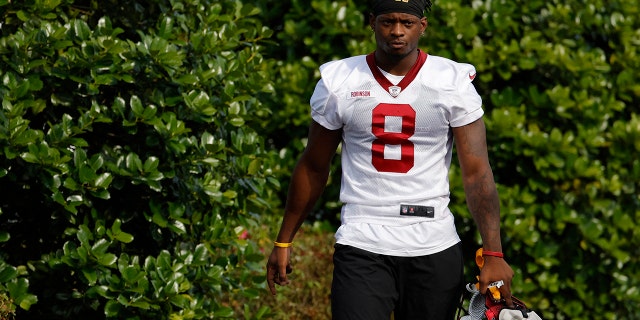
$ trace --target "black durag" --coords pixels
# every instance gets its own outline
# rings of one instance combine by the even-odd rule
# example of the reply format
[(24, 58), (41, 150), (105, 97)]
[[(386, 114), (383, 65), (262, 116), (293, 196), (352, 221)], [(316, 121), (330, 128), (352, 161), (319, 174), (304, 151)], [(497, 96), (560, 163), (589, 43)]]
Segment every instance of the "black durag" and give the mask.
[(398, 13), (405, 13), (414, 15), (420, 18), (423, 18), (425, 10), (429, 11), (431, 7), (431, 1), (427, 0), (373, 0), (371, 3), (371, 11), (374, 16), (393, 12)]

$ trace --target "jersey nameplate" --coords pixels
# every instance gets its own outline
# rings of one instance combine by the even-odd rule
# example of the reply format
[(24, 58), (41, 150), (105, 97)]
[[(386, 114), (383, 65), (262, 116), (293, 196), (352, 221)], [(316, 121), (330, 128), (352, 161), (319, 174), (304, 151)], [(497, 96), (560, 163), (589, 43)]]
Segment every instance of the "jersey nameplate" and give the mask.
[(347, 94), (347, 99), (367, 98), (371, 97), (375, 97), (374, 93), (369, 90), (354, 90), (356, 91), (352, 91)]
[(434, 209), (434, 207), (427, 206), (409, 205), (404, 205), (404, 204), (400, 206), (400, 215), (411, 216), (417, 216), (430, 218), (434, 218), (435, 214)]

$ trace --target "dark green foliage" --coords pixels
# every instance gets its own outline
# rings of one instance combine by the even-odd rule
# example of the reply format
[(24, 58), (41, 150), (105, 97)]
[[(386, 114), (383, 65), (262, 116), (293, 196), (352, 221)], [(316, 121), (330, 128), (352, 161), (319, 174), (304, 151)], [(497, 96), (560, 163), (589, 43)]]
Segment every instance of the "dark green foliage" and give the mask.
[[(368, 27), (368, 17), (363, 13), (364, 7), (362, 3), (358, 4), (351, 1), (308, 1), (304, 0), (278, 1), (261, 0), (255, 2), (263, 11), (263, 20), (275, 33), (272, 39), (273, 45), (267, 47), (265, 55), (277, 59), (274, 80), (277, 94), (263, 97), (264, 103), (270, 106), (273, 113), (273, 120), (263, 124), (265, 134), (274, 147), (282, 150), (282, 165), (286, 168), (292, 168), (304, 145), (310, 118), (309, 100), (319, 77), (318, 67), (323, 63), (352, 55), (364, 54), (374, 50), (373, 34)], [(338, 188), (329, 187), (324, 193), (312, 218), (338, 222)], [(329, 184), (338, 186), (340, 179), (337, 157), (333, 167), (334, 175), (329, 179)], [(286, 191), (287, 185), (282, 186)]]
[(272, 34), (257, 18), (258, 10), (239, 1), (128, 1), (126, 6), (117, 1), (37, 1), (3, 4), (0, 71), (2, 106), (0, 114), (0, 188), (3, 192), (2, 213), (2, 262), (0, 266), (0, 291), (8, 291), (18, 308), (17, 317), (59, 319), (99, 317), (154, 319), (206, 318), (231, 316), (233, 311), (221, 298), (236, 293), (255, 297), (262, 263), (255, 244), (244, 239), (241, 233), (257, 223), (257, 217), (276, 207), (278, 183), (270, 173), (273, 155), (264, 147), (263, 138), (250, 128), (270, 114), (255, 96), (272, 90), (270, 71), (261, 53), (263, 40)]
[[(638, 1), (478, 1), (438, 0), (428, 15), (429, 27), (422, 41), (422, 48), (432, 54), (474, 64), (479, 72), (475, 84), (484, 101), (491, 159), (502, 199), (505, 252), (516, 270), (514, 293), (541, 311), (545, 319), (590, 319), (595, 315), (608, 319), (634, 319), (640, 317), (637, 307), (640, 303), (639, 235), (636, 221), (640, 218), (639, 184), (640, 176), (640, 119), (637, 112), (640, 101), (640, 79)], [(271, 125), (284, 125), (288, 134), (300, 127), (296, 135), (304, 137), (309, 119), (307, 104), (317, 77), (317, 65), (332, 59), (371, 52), (375, 47), (367, 24), (366, 1), (345, 1), (288, 1), (273, 10), (288, 10), (272, 27), (281, 46), (274, 50), (283, 56), (281, 76), (275, 81), (281, 98), (273, 107), (280, 121)], [(458, 171), (455, 166), (451, 175), (453, 190), (452, 208), (458, 217), (458, 225), (466, 244), (467, 256), (471, 257), (480, 242), (465, 204)], [(335, 176), (325, 192), (326, 202), (316, 212), (331, 220), (339, 213), (336, 202), (339, 176)], [(467, 271), (471, 281), (476, 270), (470, 258)]]
[[(640, 170), (638, 137), (640, 133), (637, 107), (640, 103), (640, 78), (636, 71), (640, 66), (638, 58), (638, 1), (571, 1), (477, 2), (470, 8), (449, 0), (434, 10), (435, 25), (427, 42), (432, 51), (476, 64), (479, 72), (477, 86), (485, 100), (491, 156), (502, 199), (504, 233), (508, 256), (517, 269), (515, 292), (542, 310), (546, 319), (581, 318), (631, 319), (639, 317), (637, 306), (640, 302), (638, 258), (640, 234), (635, 226), (640, 214), (639, 188)], [(461, 201), (456, 211), (464, 212)], [(440, 37), (443, 27), (448, 37)]]
[[(375, 48), (366, 13), (367, 0), (311, 1), (160, 0), (150, 1), (46, 0), (0, 1), (0, 192), (0, 292), (8, 293), (18, 318), (214, 318), (262, 318), (270, 315), (265, 304), (237, 306), (233, 296), (249, 301), (264, 293), (263, 256), (257, 245), (269, 247), (267, 236), (246, 240), (242, 232), (257, 230), (262, 222), (277, 231), (281, 201), (286, 191), (287, 176), (304, 145), (309, 117), (308, 101), (317, 80), (319, 65), (329, 60), (371, 52)], [(640, 305), (640, 237), (636, 222), (640, 217), (640, 119), (638, 112), (640, 92), (640, 25), (638, 0), (542, 1), (483, 1), (437, 0), (428, 16), (429, 26), (420, 46), (429, 53), (474, 64), (479, 71), (475, 84), (484, 100), (490, 153), (502, 201), (505, 252), (516, 273), (513, 291), (546, 319), (637, 319)], [(458, 168), (454, 166), (451, 176), (453, 191), (452, 209), (470, 257), (480, 242), (464, 202)], [(338, 214), (338, 172), (332, 178), (313, 218), (334, 221)], [(471, 282), (476, 271), (469, 260), (467, 273)]]

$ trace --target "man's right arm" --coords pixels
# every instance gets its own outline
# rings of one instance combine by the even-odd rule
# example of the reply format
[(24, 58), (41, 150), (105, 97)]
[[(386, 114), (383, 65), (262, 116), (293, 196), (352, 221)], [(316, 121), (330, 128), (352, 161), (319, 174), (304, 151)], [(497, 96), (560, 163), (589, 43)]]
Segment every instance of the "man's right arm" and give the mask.
[[(310, 126), (307, 145), (296, 165), (292, 174), (283, 220), (276, 241), (282, 243), (292, 242), (295, 235), (323, 191), (327, 181), (333, 157), (342, 138), (342, 130), (328, 130), (314, 120)], [(275, 294), (275, 284), (284, 285), (288, 284), (287, 271), (291, 271), (289, 260), (290, 248), (274, 247), (267, 263), (267, 281), (272, 294)]]

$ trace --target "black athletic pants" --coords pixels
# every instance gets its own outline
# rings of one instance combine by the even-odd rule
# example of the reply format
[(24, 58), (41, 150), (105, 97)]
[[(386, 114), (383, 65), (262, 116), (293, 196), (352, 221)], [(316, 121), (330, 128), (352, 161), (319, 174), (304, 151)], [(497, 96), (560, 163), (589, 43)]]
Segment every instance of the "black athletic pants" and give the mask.
[(453, 320), (463, 286), (463, 262), (461, 246), (459, 243), (443, 251), (432, 255), (413, 257), (399, 257), (376, 254), (349, 246), (336, 244), (333, 260), (334, 268), (331, 299), (333, 320), (389, 320), (393, 311), (395, 320), (419, 319), (424, 320)]

